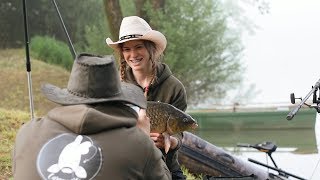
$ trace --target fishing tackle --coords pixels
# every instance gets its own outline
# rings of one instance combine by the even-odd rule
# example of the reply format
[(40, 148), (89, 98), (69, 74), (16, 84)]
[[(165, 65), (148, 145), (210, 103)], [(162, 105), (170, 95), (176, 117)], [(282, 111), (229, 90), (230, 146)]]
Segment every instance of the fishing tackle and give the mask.
[[(319, 79), (312, 88), (312, 89), (303, 99), (301, 98), (295, 98), (295, 97), (294, 93), (291, 93), (290, 97), (292, 105), (293, 104), (295, 104), (295, 99), (302, 99), (300, 103), (293, 109), (288, 114), (286, 118), (288, 120), (294, 119), (293, 118), (302, 106), (302, 105), (306, 105), (311, 108), (315, 108), (319, 114), (320, 112), (320, 108), (319, 103), (320, 105), (319, 97), (318, 99), (316, 93), (320, 86), (320, 79)], [(308, 99), (313, 93), (313, 103), (316, 103), (312, 105), (307, 104), (306, 102)]]
[(26, 62), (26, 66), (27, 74), (28, 84), (29, 102), (31, 114), (31, 119), (35, 118), (34, 117), (34, 107), (32, 91), (32, 84), (31, 71), (31, 67), (29, 51), (29, 45), (28, 28), (27, 10), (26, 5), (26, 0), (23, 0), (23, 10), (24, 22), (25, 38)]
[[(23, 7), (24, 27), (25, 42), (26, 60), (26, 65), (28, 84), (29, 102), (30, 106), (31, 118), (32, 120), (34, 117), (34, 106), (33, 99), (32, 86), (31, 67), (30, 59), (29, 46), (28, 24), (27, 11), (27, 5), (26, 0), (22, 0), (23, 2)], [(61, 24), (66, 35), (68, 41), (68, 45), (72, 55), (75, 60), (76, 55), (76, 51), (75, 50), (72, 42), (68, 33), (61, 15), (59, 9), (55, 0), (51, 0), (54, 5), (59, 18)]]

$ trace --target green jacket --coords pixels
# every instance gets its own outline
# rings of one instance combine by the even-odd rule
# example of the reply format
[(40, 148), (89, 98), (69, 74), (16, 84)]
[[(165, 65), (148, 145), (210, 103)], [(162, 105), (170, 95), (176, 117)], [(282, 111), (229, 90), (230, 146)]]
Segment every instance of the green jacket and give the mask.
[[(148, 94), (147, 99), (149, 101), (158, 101), (168, 103), (184, 111), (187, 109), (187, 98), (186, 91), (182, 83), (174, 76), (169, 68), (166, 64), (162, 63), (157, 65), (157, 78), (155, 82), (150, 85)], [(178, 154), (177, 150), (181, 147), (183, 135), (184, 134), (180, 133), (174, 136), (179, 139), (179, 143), (176, 149), (168, 151), (168, 154), (163, 153), (166, 158), (166, 163), (170, 171), (174, 172), (180, 169), (180, 166), (178, 160)], [(131, 69), (129, 67), (126, 72), (127, 82), (132, 83), (142, 88), (135, 80)]]
[(136, 126), (137, 113), (129, 107), (122, 104), (108, 103), (97, 105), (77, 105), (56, 107), (48, 113), (46, 117), (31, 120), (22, 126), (17, 134), (13, 155), (13, 172), (15, 180), (60, 179), (88, 179), (103, 180), (110, 179), (114, 180), (133, 179), (149, 180), (150, 179), (171, 179), (170, 173), (162, 158), (162, 153), (155, 146), (150, 137), (138, 128)]

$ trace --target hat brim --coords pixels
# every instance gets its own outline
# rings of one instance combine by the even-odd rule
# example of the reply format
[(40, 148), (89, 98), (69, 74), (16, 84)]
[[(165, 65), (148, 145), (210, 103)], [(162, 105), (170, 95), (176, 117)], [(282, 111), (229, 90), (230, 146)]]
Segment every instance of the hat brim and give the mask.
[(69, 93), (69, 92), (66, 88), (62, 89), (58, 87), (51, 84), (46, 84), (42, 85), (41, 90), (42, 92), (49, 100), (62, 105), (67, 105), (88, 104), (92, 104), (106, 102), (110, 102), (115, 101), (129, 103), (140, 107), (141, 108), (146, 109), (146, 100), (141, 89), (135, 85), (123, 82), (121, 82), (121, 85), (122, 93), (116, 95), (111, 97), (105, 98), (93, 98), (77, 96), (73, 94)]
[(119, 46), (119, 44), (129, 41), (134, 40), (148, 40), (154, 42), (156, 45), (157, 52), (157, 56), (160, 56), (158, 55), (162, 54), (166, 47), (167, 41), (165, 37), (161, 32), (153, 30), (150, 31), (142, 36), (137, 37), (128, 39), (121, 40), (114, 42), (109, 38), (106, 39), (106, 43), (113, 49), (119, 51), (120, 51)]

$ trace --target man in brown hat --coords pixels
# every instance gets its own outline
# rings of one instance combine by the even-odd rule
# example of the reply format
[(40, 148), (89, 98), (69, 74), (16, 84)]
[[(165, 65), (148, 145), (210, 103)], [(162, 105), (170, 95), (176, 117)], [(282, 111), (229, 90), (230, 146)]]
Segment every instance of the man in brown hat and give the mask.
[(87, 54), (80, 54), (75, 60), (69, 80), (67, 88), (63, 89), (50, 84), (42, 85), (42, 92), (48, 99), (62, 105), (52, 109), (44, 118), (33, 119), (22, 126), (17, 135), (13, 155), (13, 172), (15, 180), (25, 179), (29, 180), (46, 179), (75, 179), (79, 180), (90, 179), (104, 180), (109, 179), (115, 180), (130, 179), (171, 179), (170, 173), (162, 158), (162, 154), (149, 137), (150, 129), (150, 122), (145, 113), (146, 101), (141, 89), (132, 84), (121, 82), (112, 56), (98, 56)]

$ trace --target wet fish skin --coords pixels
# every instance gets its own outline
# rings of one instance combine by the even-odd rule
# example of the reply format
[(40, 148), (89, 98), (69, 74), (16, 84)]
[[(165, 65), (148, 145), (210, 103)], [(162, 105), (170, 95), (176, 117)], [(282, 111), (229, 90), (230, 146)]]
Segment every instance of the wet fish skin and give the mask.
[(166, 132), (170, 135), (176, 134), (180, 132), (187, 131), (193, 129), (195, 129), (198, 125), (195, 119), (194, 119), (188, 114), (184, 112), (170, 104), (161, 102), (149, 101), (147, 103), (147, 108), (146, 112), (148, 117), (150, 118), (151, 128), (151, 132), (155, 132), (160, 133)]
[(170, 140), (170, 135), (177, 134), (177, 133), (192, 129), (195, 129), (198, 125), (197, 123), (191, 116), (177, 108), (169, 104), (160, 102), (148, 101), (147, 104), (147, 108), (146, 113), (149, 118), (150, 118), (151, 130), (150, 132), (155, 133), (160, 133), (163, 135), (164, 139), (164, 145), (165, 152), (166, 154), (169, 150), (171, 145)]

